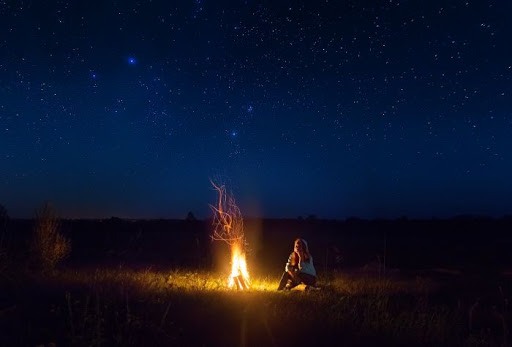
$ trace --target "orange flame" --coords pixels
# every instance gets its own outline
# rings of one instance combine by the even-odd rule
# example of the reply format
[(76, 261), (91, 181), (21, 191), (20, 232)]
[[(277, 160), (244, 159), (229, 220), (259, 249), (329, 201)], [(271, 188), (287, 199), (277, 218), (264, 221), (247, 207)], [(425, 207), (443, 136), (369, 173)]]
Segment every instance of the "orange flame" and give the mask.
[(210, 181), (219, 195), (217, 206), (210, 205), (214, 213), (214, 230), (212, 235), (212, 239), (226, 242), (231, 247), (231, 273), (228, 280), (228, 287), (231, 288), (235, 287), (240, 290), (249, 289), (250, 280), (244, 251), (245, 239), (243, 224), (243, 218), (239, 208), (236, 204), (233, 196), (227, 193), (224, 185), (217, 185), (212, 181)]
[(233, 244), (231, 248), (232, 256), (232, 262), (231, 273), (229, 277), (228, 284), (228, 288), (236, 288), (241, 290), (249, 288), (250, 283), (250, 279), (246, 261), (245, 256), (239, 247)]

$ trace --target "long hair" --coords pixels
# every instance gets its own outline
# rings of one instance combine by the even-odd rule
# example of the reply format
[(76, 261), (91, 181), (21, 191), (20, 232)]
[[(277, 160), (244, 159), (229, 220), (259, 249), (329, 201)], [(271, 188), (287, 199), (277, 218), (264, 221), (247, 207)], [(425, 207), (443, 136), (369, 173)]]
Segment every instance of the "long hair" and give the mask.
[(308, 261), (311, 259), (311, 255), (309, 251), (308, 245), (305, 239), (299, 238), (297, 238), (294, 242), (294, 246), (298, 241), (301, 245), (302, 253), (301, 257), (303, 261)]

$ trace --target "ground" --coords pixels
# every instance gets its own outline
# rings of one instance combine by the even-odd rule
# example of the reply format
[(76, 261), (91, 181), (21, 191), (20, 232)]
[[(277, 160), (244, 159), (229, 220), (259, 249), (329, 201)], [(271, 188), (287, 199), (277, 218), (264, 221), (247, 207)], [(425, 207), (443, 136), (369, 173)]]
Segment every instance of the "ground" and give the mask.
[(68, 268), (44, 275), (21, 271), (4, 276), (0, 305), (0, 346), (30, 346), (54, 344), (58, 346), (139, 346), (146, 345), (167, 346), (171, 345), (202, 346), (280, 346), (323, 345), (335, 340), (346, 346), (374, 345), (473, 346), (507, 344), (509, 326), (508, 281), (506, 277), (487, 278), (485, 283), (473, 276), (439, 270), (413, 275), (390, 271), (386, 274), (371, 272), (364, 269), (323, 273), (320, 277), (321, 290), (276, 292), (278, 277), (253, 277), (250, 291), (244, 292), (228, 289), (226, 285), (227, 275), (220, 273), (173, 268), (155, 270), (150, 268), (140, 270), (119, 268)]

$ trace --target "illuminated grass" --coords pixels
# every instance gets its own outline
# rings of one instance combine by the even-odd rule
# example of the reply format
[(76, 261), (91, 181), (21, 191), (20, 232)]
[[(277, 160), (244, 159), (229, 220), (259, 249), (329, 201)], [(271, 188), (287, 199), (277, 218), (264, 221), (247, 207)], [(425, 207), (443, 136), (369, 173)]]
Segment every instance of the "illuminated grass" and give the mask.
[[(113, 286), (130, 286), (144, 291), (153, 292), (184, 291), (194, 292), (195, 291), (203, 292), (207, 291), (226, 292), (237, 292), (237, 290), (228, 288), (227, 283), (227, 275), (204, 271), (190, 271), (174, 269), (167, 271), (159, 271), (148, 269), (140, 271), (127, 269), (98, 269), (94, 270), (83, 270), (79, 271), (73, 270), (64, 271), (59, 275), (58, 279), (69, 284), (76, 284), (87, 285), (96, 287)], [(265, 278), (252, 278), (249, 292), (254, 291), (275, 291), (278, 284), (278, 280), (267, 277)]]
[[(116, 269), (65, 270), (50, 278), (42, 278), (33, 286), (36, 299), (43, 288), (48, 288), (52, 310), (59, 313), (64, 320), (61, 340), (71, 345), (99, 345), (98, 340), (111, 345), (138, 344), (165, 345), (175, 344), (182, 345), (240, 345), (244, 339), (252, 339), (262, 345), (288, 345), (288, 341), (307, 338), (310, 331), (326, 340), (343, 336), (350, 341), (365, 339), (371, 342), (384, 340), (392, 343), (422, 345), (452, 345), (459, 340), (461, 318), (456, 311), (430, 302), (429, 295), (435, 288), (434, 284), (424, 280), (397, 280), (362, 277), (358, 278), (338, 273), (329, 273), (320, 278), (318, 291), (277, 291), (279, 276), (251, 277), (251, 288), (245, 292), (227, 287), (228, 274), (177, 269), (159, 270), (149, 268), (144, 270)], [(36, 303), (26, 317), (32, 316), (34, 308), (42, 302)], [(235, 335), (224, 327), (236, 327)], [(198, 323), (201, 327), (201, 334), (196, 333)], [(149, 337), (155, 337), (155, 341), (145, 342)]]
[[(192, 291), (238, 292), (238, 290), (228, 288), (227, 283), (228, 275), (205, 271), (196, 271), (176, 269), (170, 269), (166, 271), (149, 269), (142, 270), (118, 269), (72, 270), (62, 271), (58, 277), (59, 280), (69, 283), (97, 286), (118, 286), (129, 285), (144, 291), (164, 292), (169, 291)], [(436, 289), (435, 283), (419, 279), (412, 281), (401, 281), (388, 279), (360, 278), (349, 277), (342, 274), (329, 274), (319, 280), (319, 286), (330, 294), (351, 295), (371, 294), (376, 295), (388, 295), (405, 293), (410, 294), (423, 294)], [(275, 292), (280, 278), (266, 276), (268, 277), (252, 277), (249, 292)]]

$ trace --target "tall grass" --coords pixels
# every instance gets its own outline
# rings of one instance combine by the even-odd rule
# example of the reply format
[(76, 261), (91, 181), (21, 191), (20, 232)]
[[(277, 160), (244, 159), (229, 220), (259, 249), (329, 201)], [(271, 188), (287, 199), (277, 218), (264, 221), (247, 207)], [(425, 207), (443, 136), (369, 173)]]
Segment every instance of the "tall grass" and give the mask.
[[(343, 345), (387, 345), (442, 346), (475, 345), (475, 341), (489, 341), (470, 336), (466, 329), (465, 311), (447, 303), (437, 303), (431, 298), (437, 289), (437, 283), (419, 278), (408, 280), (376, 279), (369, 277), (356, 277), (338, 273), (325, 274), (320, 279), (321, 290), (312, 292), (296, 290), (285, 292), (276, 291), (279, 279), (272, 277), (252, 277), (251, 289), (244, 291), (230, 290), (227, 285), (228, 274), (177, 269), (157, 270), (148, 268), (144, 270), (115, 269), (64, 270), (51, 278), (42, 277), (34, 288), (34, 298), (28, 292), (26, 299), (34, 303), (16, 328), (34, 338), (29, 343), (47, 343), (51, 340), (63, 345), (83, 346), (192, 345), (228, 346), (235, 345), (288, 345), (325, 344), (332, 340), (343, 341)], [(46, 324), (53, 324), (51, 339), (44, 342), (39, 335), (34, 336), (32, 310), (44, 311), (49, 308), (52, 313)]]
[(34, 265), (45, 272), (53, 271), (57, 265), (65, 259), (71, 253), (71, 241), (62, 235), (59, 230), (60, 224), (55, 208), (50, 203), (46, 203), (36, 211), (36, 223), (31, 246)]
[[(292, 291), (288, 292), (277, 292), (278, 278), (253, 278), (250, 290), (243, 292), (227, 288), (227, 275), (207, 272), (172, 269), (168, 271), (156, 271), (149, 269), (142, 271), (105, 269), (100, 270), (65, 272), (61, 274), (61, 281), (87, 288), (101, 297), (109, 297), (120, 304), (120, 298), (142, 300), (148, 309), (161, 311), (161, 316), (156, 315), (150, 319), (153, 325), (162, 328), (179, 317), (203, 317), (205, 324), (217, 325), (214, 316), (221, 320), (240, 320), (248, 311), (277, 326), (287, 325), (312, 328), (323, 332), (326, 337), (340, 333), (359, 338), (377, 337), (404, 343), (449, 345), (458, 339), (460, 332), (457, 313), (447, 307), (429, 303), (428, 295), (436, 286), (428, 281), (398, 281), (351, 277), (340, 274), (331, 274), (320, 280), (322, 290), (313, 292)], [(285, 326), (281, 331), (284, 335), (291, 334)], [(138, 310), (134, 307), (131, 314), (137, 315)]]

